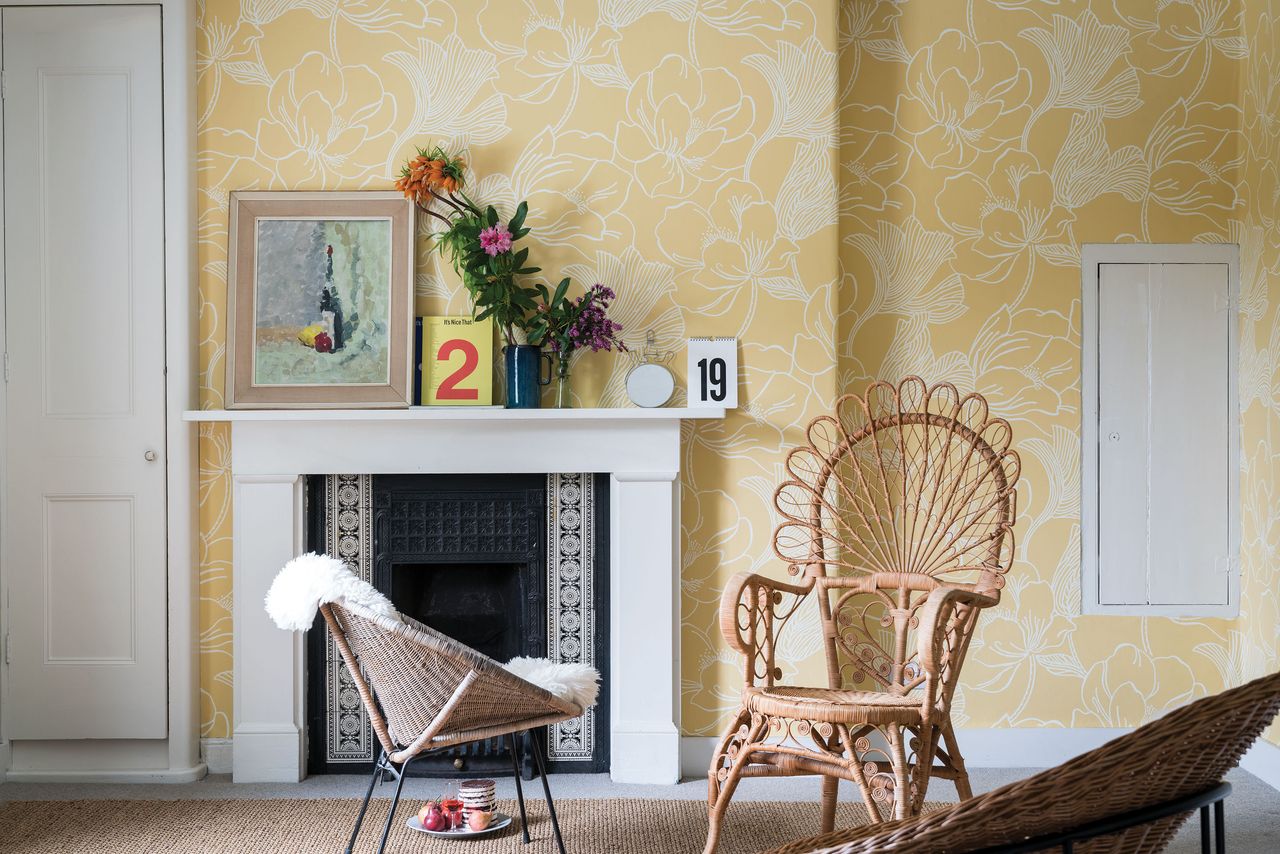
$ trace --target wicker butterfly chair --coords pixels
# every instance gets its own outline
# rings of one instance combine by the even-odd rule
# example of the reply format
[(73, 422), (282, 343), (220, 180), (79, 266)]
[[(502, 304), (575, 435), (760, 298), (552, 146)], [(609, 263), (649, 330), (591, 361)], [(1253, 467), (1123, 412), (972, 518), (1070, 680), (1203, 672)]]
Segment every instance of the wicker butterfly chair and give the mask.
[(580, 716), (584, 709), (516, 676), (491, 659), (406, 616), (397, 621), (353, 605), (329, 603), (319, 609), (356, 686), (382, 749), (346, 851), (352, 853), (375, 786), (386, 775), (398, 781), (377, 851), (384, 851), (409, 764), (421, 754), (462, 744), (506, 735), (511, 750), (525, 844), (530, 841), (520, 776), (516, 733), (530, 734), (534, 763), (541, 777), (559, 853), (565, 854), (536, 729)]
[(1209, 804), (1214, 804), (1216, 847), (1221, 854), (1225, 847), (1223, 799), (1231, 787), (1220, 782), (1280, 710), (1280, 672), (1194, 702), (1060, 766), (961, 803), (905, 821), (858, 827), (786, 845), (771, 854), (948, 854), (1056, 850), (1093, 854), (1152, 854), (1163, 851), (1193, 810), (1201, 810), (1201, 851), (1209, 852)]
[[(920, 810), (931, 774), (954, 780), (962, 798), (972, 796), (950, 719), (950, 703), (979, 610), (996, 604), (1012, 559), (1016, 484), (1021, 469), (1007, 421), (990, 417), (985, 399), (975, 393), (963, 397), (948, 383), (929, 387), (915, 376), (898, 385), (872, 383), (864, 396), (847, 395), (837, 400), (834, 415), (816, 418), (807, 428), (807, 443), (786, 456), (789, 479), (776, 491), (775, 504), (785, 520), (774, 534), (775, 551), (801, 581), (786, 584), (754, 574), (736, 575), (721, 598), (721, 628), (730, 645), (746, 656), (743, 704), (717, 747), (709, 772), (709, 828), (705, 854), (716, 851), (722, 819), (739, 780), (746, 777), (822, 774), (822, 830), (833, 828), (838, 779), (856, 782), (873, 821), (906, 818)], [(784, 686), (776, 654), (783, 625), (812, 594), (817, 600), (825, 644), (828, 687)]]

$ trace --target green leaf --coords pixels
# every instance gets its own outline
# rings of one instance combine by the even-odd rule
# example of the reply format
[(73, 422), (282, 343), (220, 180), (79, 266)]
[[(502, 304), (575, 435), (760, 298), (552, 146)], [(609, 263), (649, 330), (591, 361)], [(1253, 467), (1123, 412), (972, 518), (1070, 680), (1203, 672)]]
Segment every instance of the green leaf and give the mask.
[(508, 227), (512, 233), (514, 238), (523, 225), (528, 211), (528, 206), (527, 201), (521, 201), (518, 206), (514, 216), (510, 221)]
[(498, 222), (498, 215), (496, 209), (492, 206), (488, 206), (486, 216), (489, 228), (495, 226)]
[(570, 283), (570, 278), (566, 277), (558, 284), (552, 304), (558, 305), (565, 297)]

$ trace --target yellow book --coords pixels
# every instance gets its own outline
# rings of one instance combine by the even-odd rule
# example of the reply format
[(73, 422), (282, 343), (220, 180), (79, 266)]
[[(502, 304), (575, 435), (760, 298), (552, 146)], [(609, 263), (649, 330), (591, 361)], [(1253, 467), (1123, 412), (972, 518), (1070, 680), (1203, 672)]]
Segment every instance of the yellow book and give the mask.
[(477, 322), (468, 316), (431, 316), (423, 318), (423, 336), (421, 376), (421, 400), (424, 405), (492, 405), (493, 325), (487, 320)]

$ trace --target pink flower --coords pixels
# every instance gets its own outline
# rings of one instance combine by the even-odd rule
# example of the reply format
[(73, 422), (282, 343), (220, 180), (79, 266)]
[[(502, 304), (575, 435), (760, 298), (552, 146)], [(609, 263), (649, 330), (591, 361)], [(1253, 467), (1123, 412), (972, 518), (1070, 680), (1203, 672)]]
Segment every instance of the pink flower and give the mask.
[(479, 236), (482, 247), (488, 255), (493, 256), (510, 250), (512, 246), (512, 235), (503, 224), (498, 224), (481, 231)]

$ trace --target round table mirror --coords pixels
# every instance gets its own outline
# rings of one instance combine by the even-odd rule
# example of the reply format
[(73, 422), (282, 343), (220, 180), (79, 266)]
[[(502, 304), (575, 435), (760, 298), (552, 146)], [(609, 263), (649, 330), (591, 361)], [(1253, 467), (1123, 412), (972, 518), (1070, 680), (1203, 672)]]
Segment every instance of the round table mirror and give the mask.
[(674, 379), (670, 371), (660, 364), (646, 363), (637, 366), (628, 373), (626, 383), (628, 395), (632, 402), (638, 406), (649, 408), (662, 406), (670, 399), (674, 389)]

